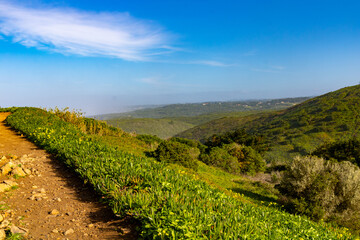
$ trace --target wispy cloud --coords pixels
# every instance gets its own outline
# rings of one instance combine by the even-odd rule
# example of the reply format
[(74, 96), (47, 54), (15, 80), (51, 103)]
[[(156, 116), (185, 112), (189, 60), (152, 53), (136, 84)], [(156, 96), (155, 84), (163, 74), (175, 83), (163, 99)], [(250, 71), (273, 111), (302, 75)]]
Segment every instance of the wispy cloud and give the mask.
[(161, 28), (152, 22), (139, 20), (132, 17), (126, 13), (104, 13), (86, 12), (73, 9), (63, 8), (51, 8), (47, 7), (31, 8), (23, 6), (7, 1), (2, 1), (0, 4), (0, 33), (4, 36), (12, 38), (14, 42), (19, 43), (25, 46), (65, 54), (72, 54), (86, 56), (102, 56), (119, 58), (130, 61), (148, 61), (155, 55), (165, 54), (177, 50), (169, 45), (172, 37)]

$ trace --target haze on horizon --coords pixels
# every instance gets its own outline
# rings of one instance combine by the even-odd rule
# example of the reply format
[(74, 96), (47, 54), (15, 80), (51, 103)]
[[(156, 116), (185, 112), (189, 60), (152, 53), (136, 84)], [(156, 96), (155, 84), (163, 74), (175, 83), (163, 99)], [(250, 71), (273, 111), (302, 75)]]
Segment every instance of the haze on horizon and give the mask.
[(45, 0), (0, 0), (0, 65), (1, 85), (0, 106), (68, 107), (84, 111), (87, 115), (125, 111), (128, 106), (138, 105), (257, 99), (308, 96), (315, 96), (347, 86), (358, 84), (360, 80), (360, 1), (308, 1), (263, 0), (245, 1), (194, 0), (174, 1), (156, 0), (152, 1), (76, 0), (49, 1)]

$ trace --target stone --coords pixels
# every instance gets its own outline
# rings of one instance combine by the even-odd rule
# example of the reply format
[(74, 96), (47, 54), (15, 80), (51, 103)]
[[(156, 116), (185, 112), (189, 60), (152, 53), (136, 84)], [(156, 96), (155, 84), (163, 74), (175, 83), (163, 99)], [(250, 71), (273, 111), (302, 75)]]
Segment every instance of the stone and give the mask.
[(54, 201), (61, 202), (61, 198), (57, 197), (58, 198), (54, 198)]
[(60, 212), (58, 210), (54, 209), (48, 214), (54, 215), (58, 215)]
[(16, 225), (12, 225), (10, 228), (10, 232), (13, 234), (21, 234), (26, 235), (28, 231), (27, 229), (15, 226)]
[(4, 229), (0, 229), (0, 240), (5, 240), (6, 238), (6, 234)]
[(11, 180), (4, 180), (3, 183), (4, 183), (10, 186), (10, 187), (17, 186), (19, 185), (15, 182)]
[(21, 167), (15, 167), (11, 172), (12, 175), (16, 175), (22, 177), (26, 176), (26, 174)]
[(67, 230), (64, 234), (65, 235), (69, 235), (74, 233), (74, 230), (71, 228)]
[(86, 227), (91, 228), (95, 227), (94, 226), (94, 224), (90, 224)]
[(8, 163), (4, 165), (1, 169), (1, 175), (6, 175), (11, 172), (14, 167), (15, 167), (14, 163), (10, 162), (8, 162)]
[(53, 229), (52, 232), (53, 233), (57, 233), (60, 232), (56, 229)]
[(23, 169), (26, 174), (29, 175), (32, 173), (31, 170), (27, 169)]
[(6, 219), (2, 221), (0, 225), (0, 229), (8, 227), (10, 223), (7, 219)]
[(1, 183), (0, 186), (0, 192), (4, 192), (10, 190), (11, 188), (11, 186), (4, 183)]

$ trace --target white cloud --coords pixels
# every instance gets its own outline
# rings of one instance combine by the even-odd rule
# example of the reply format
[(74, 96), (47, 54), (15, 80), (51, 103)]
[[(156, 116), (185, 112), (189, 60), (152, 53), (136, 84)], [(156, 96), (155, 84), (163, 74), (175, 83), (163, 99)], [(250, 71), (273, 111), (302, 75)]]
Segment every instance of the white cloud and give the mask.
[(130, 61), (146, 61), (150, 60), (152, 56), (171, 52), (177, 50), (169, 45), (171, 36), (163, 31), (160, 27), (152, 23), (136, 19), (130, 16), (126, 13), (104, 13), (86, 12), (73, 9), (57, 8), (31, 8), (13, 4), (8, 1), (2, 1), (0, 4), (0, 34), (12, 38), (12, 40), (25, 46), (65, 54), (72, 54), (86, 56), (102, 56), (119, 58)]

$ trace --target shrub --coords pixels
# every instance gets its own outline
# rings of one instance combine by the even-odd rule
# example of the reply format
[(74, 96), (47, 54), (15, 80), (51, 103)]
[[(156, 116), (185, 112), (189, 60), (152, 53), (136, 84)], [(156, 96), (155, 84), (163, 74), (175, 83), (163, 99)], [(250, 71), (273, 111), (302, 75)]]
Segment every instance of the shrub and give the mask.
[(243, 173), (253, 174), (257, 172), (262, 172), (265, 170), (266, 164), (261, 155), (252, 148), (244, 145), (240, 145), (236, 143), (232, 143), (230, 144), (224, 145), (224, 149), (232, 156), (237, 158), (239, 164), (240, 170)]
[(360, 141), (357, 139), (351, 139), (349, 140), (339, 141), (332, 143), (327, 143), (322, 145), (315, 150), (312, 154), (317, 156), (322, 157), (328, 160), (339, 161), (349, 161), (356, 165), (360, 166)]
[(234, 173), (239, 173), (240, 169), (239, 163), (236, 157), (230, 155), (228, 151), (222, 148), (218, 147), (214, 147), (215, 148), (211, 148), (210, 152), (207, 154), (205, 153), (200, 155), (200, 160), (208, 165), (219, 167), (229, 172)]
[(197, 158), (199, 155), (199, 151), (196, 152), (196, 149), (192, 148), (184, 144), (178, 142), (170, 141), (162, 141), (157, 148), (154, 153), (154, 157), (160, 162), (173, 163), (179, 164), (192, 169), (197, 170), (198, 167)]
[(335, 163), (316, 157), (295, 157), (293, 161), (289, 166), (277, 188), (287, 197), (286, 201), (288, 208), (295, 212), (307, 215), (316, 220), (322, 219), (327, 220), (333, 220), (340, 224), (359, 229), (359, 220), (358, 213), (360, 209), (360, 171), (358, 167), (348, 162)]
[(143, 134), (141, 135), (137, 135), (136, 138), (144, 142), (148, 145), (150, 149), (155, 150), (161, 142), (165, 141), (163, 140), (157, 136), (155, 135)]

